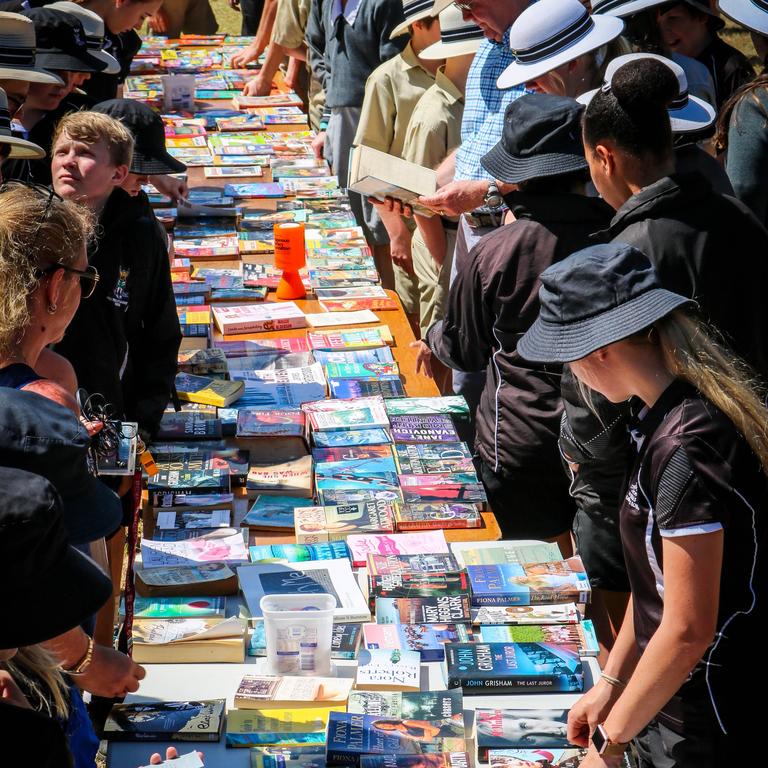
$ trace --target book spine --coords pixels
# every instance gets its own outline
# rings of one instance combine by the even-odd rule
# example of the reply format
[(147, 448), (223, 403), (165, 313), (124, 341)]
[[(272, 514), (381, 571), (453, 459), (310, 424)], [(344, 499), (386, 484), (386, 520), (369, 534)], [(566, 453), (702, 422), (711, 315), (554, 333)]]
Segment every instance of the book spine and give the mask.
[(508, 693), (525, 693), (533, 691), (572, 692), (572, 688), (563, 686), (558, 675), (501, 675), (490, 677), (477, 677), (465, 675), (459, 675), (449, 671), (448, 680), (448, 689), (460, 687), (465, 695), (487, 695), (493, 691)]

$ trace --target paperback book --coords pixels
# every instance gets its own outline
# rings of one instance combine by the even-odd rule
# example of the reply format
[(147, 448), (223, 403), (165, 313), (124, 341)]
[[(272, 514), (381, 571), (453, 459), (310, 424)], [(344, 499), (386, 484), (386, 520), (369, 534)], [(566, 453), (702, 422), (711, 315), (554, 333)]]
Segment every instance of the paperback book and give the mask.
[(547, 768), (578, 768), (587, 755), (587, 750), (576, 748), (531, 748), (529, 749), (493, 749), (487, 750), (487, 761), (491, 768), (530, 768), (530, 766), (547, 766)]
[(151, 569), (162, 567), (211, 562), (223, 562), (229, 564), (236, 564), (249, 562), (248, 552), (241, 534), (238, 529), (222, 528), (211, 533), (180, 541), (159, 541), (146, 538), (142, 540), (142, 561), (144, 568)]
[(421, 657), (418, 651), (410, 650), (375, 648), (369, 646), (359, 651), (355, 683), (355, 688), (360, 690), (414, 692), (418, 692), (420, 687)]
[(404, 598), (391, 598), (375, 597), (375, 615), (377, 624), (440, 624), (469, 623), (471, 619), (469, 604), (469, 598), (465, 595)]
[(282, 561), (289, 563), (348, 558), (348, 549), (344, 541), (335, 541), (308, 545), (296, 544), (250, 545), (249, 550), (250, 560), (255, 563)]
[(486, 606), (472, 611), (474, 625), (497, 625), (501, 624), (522, 625), (557, 624), (575, 624), (581, 621), (581, 615), (575, 603), (566, 603), (564, 604), (538, 605), (528, 606), (521, 605), (507, 606)]
[(388, 432), (382, 428), (372, 428), (370, 429), (354, 429), (322, 432), (316, 431), (312, 434), (315, 446), (331, 448), (335, 447), (368, 446), (379, 445), (391, 442)]
[(219, 407), (226, 407), (236, 400), (243, 394), (245, 387), (242, 381), (230, 381), (178, 372), (175, 379), (175, 385), (178, 396), (181, 400), (212, 405)]
[(344, 540), (351, 533), (367, 533), (394, 532), (394, 504), (374, 501), (356, 504), (321, 507), (304, 507), (296, 510), (295, 518), (296, 540), (298, 544), (311, 544)]
[(246, 675), (240, 682), (234, 698), (236, 707), (244, 709), (265, 709), (288, 708), (292, 709), (325, 707), (336, 708), (346, 703), (353, 682), (351, 678), (332, 678)]
[(283, 710), (273, 709), (264, 711), (254, 710), (228, 710), (225, 735), (225, 743), (228, 748), (253, 748), (265, 746), (274, 746), (291, 747), (307, 745), (325, 745), (329, 710), (320, 708), (316, 709), (309, 709), (294, 710), (288, 709)]
[[(408, 415), (390, 415), (390, 426), (393, 442), (398, 443), (437, 443), (454, 444), (460, 441), (450, 416), (442, 415), (412, 416)], [(390, 414), (388, 408), (386, 413)]]
[(293, 496), (307, 498), (312, 497), (313, 480), (312, 456), (306, 455), (299, 458), (278, 463), (266, 464), (251, 464), (248, 474), (246, 487), (250, 496), (254, 497), (260, 494), (282, 496)]
[(213, 617), (218, 618), (224, 618), (225, 602), (222, 597), (181, 597), (147, 598), (136, 595), (133, 608), (134, 617), (139, 619)]
[(360, 760), (360, 768), (472, 768), (472, 762), (468, 752), (453, 752), (411, 755), (405, 754), (371, 755), (363, 755)]
[(482, 526), (482, 519), (475, 503), (434, 503), (424, 502), (399, 505), (395, 511), (395, 523), (397, 531), (408, 531), (438, 529), (475, 528)]
[(471, 644), (447, 644), (446, 649), (446, 658), (448, 677), (448, 687), (461, 687), (465, 695), (481, 695), (490, 693), (557, 692), (581, 692), (583, 688), (583, 668), (576, 645), (544, 643), (482, 643)]
[(368, 650), (381, 649), (392, 651), (417, 651), (422, 662), (443, 661), (445, 657), (445, 643), (450, 642), (472, 642), (472, 630), (465, 624), (372, 624), (363, 624), (363, 644)]
[(139, 595), (147, 597), (191, 596), (203, 593), (213, 596), (231, 595), (236, 593), (238, 586), (236, 574), (224, 563), (219, 562), (194, 565), (175, 566), (156, 568), (148, 568), (137, 566), (135, 572), (135, 580), (136, 590)]
[(579, 646), (579, 656), (598, 656), (600, 652), (599, 645), (592, 621), (585, 620), (575, 624), (549, 625), (502, 625), (482, 626), (480, 631), (482, 641), (491, 643), (506, 642), (540, 642), (558, 644), (567, 644)]
[(569, 746), (567, 739), (567, 727), (568, 709), (489, 709), (481, 708), (476, 710), (476, 723), (478, 742), (478, 751), (482, 755), (481, 759), (487, 759), (488, 751), (492, 749), (505, 749), (564, 748)]
[(329, 386), (332, 397), (338, 399), (354, 399), (362, 397), (379, 396), (385, 399), (405, 397), (405, 388), (399, 377), (391, 377), (386, 379), (329, 379)]
[(485, 542), (451, 542), (451, 550), (462, 567), (473, 565), (516, 564), (523, 565), (559, 561), (562, 556), (557, 545), (553, 543), (539, 542), (521, 545), (511, 541), (489, 541)]
[(416, 533), (369, 535), (353, 535), (348, 537), (347, 541), (352, 556), (353, 564), (357, 567), (363, 567), (366, 563), (368, 554), (395, 555), (403, 555), (448, 553), (448, 547), (442, 531), (428, 531)]
[(347, 707), (348, 712), (392, 719), (435, 720), (461, 718), (463, 711), (463, 697), (460, 689), (417, 692), (395, 692), (351, 691)]
[(153, 702), (113, 705), (104, 727), (104, 738), (111, 741), (190, 741), (213, 742), (219, 741), (224, 721), (225, 700), (217, 699), (206, 701)]
[(213, 307), (213, 314), (214, 320), (220, 332), (225, 335), (269, 331), (277, 331), (289, 329), (306, 327), (306, 322), (304, 314), (294, 302), (282, 302), (257, 305), (251, 305)]
[(309, 498), (300, 498), (292, 496), (264, 495), (259, 495), (255, 500), (240, 525), (259, 530), (293, 531), (295, 523), (295, 508), (310, 507), (315, 503)]

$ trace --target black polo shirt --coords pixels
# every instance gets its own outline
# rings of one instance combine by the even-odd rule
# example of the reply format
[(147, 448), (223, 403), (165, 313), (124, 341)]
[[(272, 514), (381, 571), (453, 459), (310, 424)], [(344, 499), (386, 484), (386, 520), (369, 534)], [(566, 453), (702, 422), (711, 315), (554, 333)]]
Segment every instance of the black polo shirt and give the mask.
[(639, 453), (620, 514), (621, 533), (633, 598), (635, 636), (642, 652), (660, 624), (664, 606), (664, 585), (662, 539), (724, 531), (724, 551), (716, 638), (677, 695), (665, 707), (658, 717), (672, 729), (685, 734), (687, 724), (704, 719), (730, 736), (745, 725), (744, 708), (736, 703), (743, 700), (748, 651), (759, 637), (758, 627), (764, 618), (766, 529), (765, 514), (768, 507), (768, 481), (758, 461), (731, 421), (716, 407), (689, 385), (676, 381), (642, 417), (633, 433), (639, 443)]

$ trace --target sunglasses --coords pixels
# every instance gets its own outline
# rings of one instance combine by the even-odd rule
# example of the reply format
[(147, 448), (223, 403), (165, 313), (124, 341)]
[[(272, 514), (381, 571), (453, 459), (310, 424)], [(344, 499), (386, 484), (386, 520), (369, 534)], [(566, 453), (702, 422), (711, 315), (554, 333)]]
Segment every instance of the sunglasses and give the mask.
[(87, 299), (93, 294), (100, 279), (99, 273), (95, 267), (90, 265), (84, 270), (79, 270), (67, 265), (55, 263), (50, 265), (43, 269), (38, 269), (35, 274), (39, 277), (51, 274), (60, 269), (79, 276), (81, 295), (82, 299)]

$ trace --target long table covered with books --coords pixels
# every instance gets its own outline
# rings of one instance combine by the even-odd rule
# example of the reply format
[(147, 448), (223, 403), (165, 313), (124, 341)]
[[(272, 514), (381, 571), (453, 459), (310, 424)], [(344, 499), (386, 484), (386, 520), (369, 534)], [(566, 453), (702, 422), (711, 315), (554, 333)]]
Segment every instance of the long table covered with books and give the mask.
[[(241, 40), (210, 39), (192, 45), (149, 39), (138, 59), (125, 94), (160, 108), (157, 78), (169, 60), (177, 73), (195, 72), (196, 109), (164, 113), (169, 151), (189, 166), (190, 203), (175, 206), (154, 189), (146, 190), (175, 244), (171, 270), (183, 337), (176, 391), (151, 450), (157, 468), (146, 479), (143, 537), (132, 574), (136, 600), (126, 599), (133, 657), (148, 669), (139, 691), (114, 709), (107, 722), (108, 766), (135, 768), (172, 743), (183, 753), (203, 750), (206, 765), (301, 768), (337, 763), (372, 768), (466, 768), (479, 760), (501, 768), (513, 768), (518, 758), (497, 748), (565, 750), (566, 711), (599, 674), (597, 640), (584, 612), (590, 585), (579, 558), (564, 560), (555, 544), (503, 540), (474, 469), (471, 450), (462, 437), (471, 415), (462, 397), (440, 395), (432, 380), (416, 374), (412, 332), (396, 294), (381, 287), (368, 245), (329, 169), (311, 155), (306, 119), (294, 93), (278, 90), (269, 97), (239, 98), (245, 74), (225, 68)], [(276, 300), (290, 232), (299, 228), (304, 299)], [(324, 599), (331, 641), (318, 628)]]

